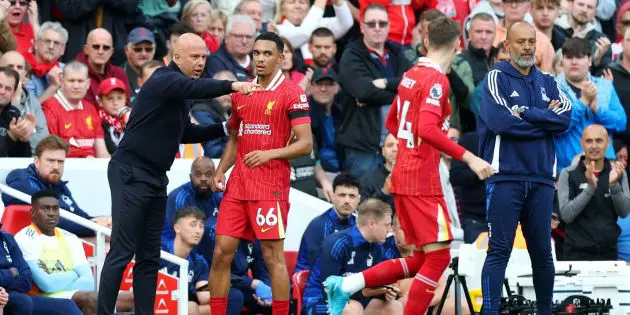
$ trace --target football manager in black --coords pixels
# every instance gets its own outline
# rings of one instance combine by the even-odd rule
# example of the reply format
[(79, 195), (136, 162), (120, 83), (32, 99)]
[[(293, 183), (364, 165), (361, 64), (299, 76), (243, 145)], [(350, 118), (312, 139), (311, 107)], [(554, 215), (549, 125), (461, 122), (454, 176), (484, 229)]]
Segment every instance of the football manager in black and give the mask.
[(133, 287), (135, 307), (135, 314), (154, 314), (157, 274), (160, 261), (160, 246), (167, 196), (166, 190), (168, 182), (166, 174), (173, 162), (180, 143), (199, 143), (227, 135), (224, 124), (197, 126), (190, 122), (186, 99), (208, 99), (235, 92), (250, 94), (258, 85), (247, 82), (223, 81), (200, 77), (203, 73), (208, 51), (204, 41), (197, 35), (188, 33), (180, 36), (174, 48), (173, 60), (170, 65), (156, 70), (145, 84), (135, 99), (123, 139), (109, 162), (108, 173), (112, 205), (112, 224), (111, 247), (102, 270), (98, 295), (98, 314), (113, 314), (124, 270), (134, 255), (136, 261), (133, 271)]

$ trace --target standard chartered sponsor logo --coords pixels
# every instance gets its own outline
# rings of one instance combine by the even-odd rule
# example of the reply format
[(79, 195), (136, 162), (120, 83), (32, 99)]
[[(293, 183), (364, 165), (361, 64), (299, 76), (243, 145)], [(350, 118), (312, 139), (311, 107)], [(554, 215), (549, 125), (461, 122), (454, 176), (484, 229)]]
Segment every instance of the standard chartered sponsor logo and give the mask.
[(272, 134), (271, 125), (269, 124), (244, 124), (244, 129), (243, 134), (258, 135), (264, 135), (271, 136)]

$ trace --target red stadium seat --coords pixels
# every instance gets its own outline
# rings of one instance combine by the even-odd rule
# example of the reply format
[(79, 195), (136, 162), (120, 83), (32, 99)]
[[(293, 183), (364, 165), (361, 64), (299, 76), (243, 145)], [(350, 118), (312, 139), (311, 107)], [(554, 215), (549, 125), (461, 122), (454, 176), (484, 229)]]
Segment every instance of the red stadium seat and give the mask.
[(12, 205), (6, 207), (1, 220), (2, 226), (2, 230), (10, 233), (14, 235), (22, 229), (30, 224), (31, 224), (30, 205)]
[(289, 275), (292, 275), (296, 264), (298, 252), (296, 251), (285, 251), (284, 253), (285, 257), (285, 261)]
[(297, 307), (296, 314), (299, 315), (301, 314), (302, 306), (302, 297), (310, 272), (309, 270), (303, 270), (296, 273), (292, 275), (293, 293), (293, 298), (297, 300)]

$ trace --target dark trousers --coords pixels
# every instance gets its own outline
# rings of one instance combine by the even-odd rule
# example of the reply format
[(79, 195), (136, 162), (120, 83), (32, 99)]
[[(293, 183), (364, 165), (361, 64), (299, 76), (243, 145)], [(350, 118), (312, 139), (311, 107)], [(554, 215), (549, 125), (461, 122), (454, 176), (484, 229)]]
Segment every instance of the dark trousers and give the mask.
[(613, 261), (617, 260), (618, 256), (618, 249), (614, 246), (603, 246), (599, 248), (594, 249), (574, 248), (576, 247), (567, 246), (565, 242), (564, 252), (563, 255), (563, 259), (567, 261)]
[(160, 260), (160, 252), (161, 234), (164, 222), (166, 203), (167, 198), (166, 189), (168, 182), (166, 175), (156, 175), (147, 171), (111, 160), (108, 169), (108, 178), (111, 192), (112, 208), (112, 226), (111, 247), (104, 264), (100, 281), (97, 312), (99, 315), (112, 314), (114, 309), (124, 270), (134, 255), (136, 260), (133, 272), (133, 285), (135, 314), (154, 314), (154, 305), (156, 292), (157, 276)]
[(60, 299), (41, 296), (30, 296), (24, 293), (14, 292), (9, 292), (9, 300), (7, 304), (4, 308), (4, 314), (7, 315), (58, 315), (81, 315), (83, 314), (73, 300), (65, 299)]
[(553, 206), (554, 187), (539, 183), (518, 181), (520, 182), (499, 182), (487, 185), (487, 220), (489, 224), (489, 245), (486, 258), (482, 272), (483, 305), (482, 314), (498, 314), (506, 268), (512, 251), (517, 226), (520, 221), (531, 261), (533, 273), (533, 281), (537, 304), (537, 315), (551, 315), (554, 275), (555, 271), (551, 251), (551, 217)]

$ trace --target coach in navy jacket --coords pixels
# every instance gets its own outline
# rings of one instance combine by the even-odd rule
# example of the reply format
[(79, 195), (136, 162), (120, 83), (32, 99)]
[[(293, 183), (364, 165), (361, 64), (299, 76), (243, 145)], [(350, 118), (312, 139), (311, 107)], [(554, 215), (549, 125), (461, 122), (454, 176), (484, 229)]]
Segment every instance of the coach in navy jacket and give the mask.
[(518, 21), (509, 28), (505, 43), (512, 61), (499, 63), (488, 74), (483, 82), (483, 100), (478, 118), (479, 153), (496, 171), (495, 175), (486, 180), (487, 217), (490, 237), (487, 256), (482, 273), (482, 288), (484, 299), (484, 314), (498, 314), (503, 281), (517, 226), (520, 220), (532, 262), (533, 280), (536, 285), (537, 314), (550, 315), (554, 280), (554, 267), (551, 252), (551, 225), (556, 167), (554, 136), (567, 129), (571, 120), (571, 103), (561, 91), (552, 75), (538, 71), (534, 65), (536, 32), (530, 24)]

